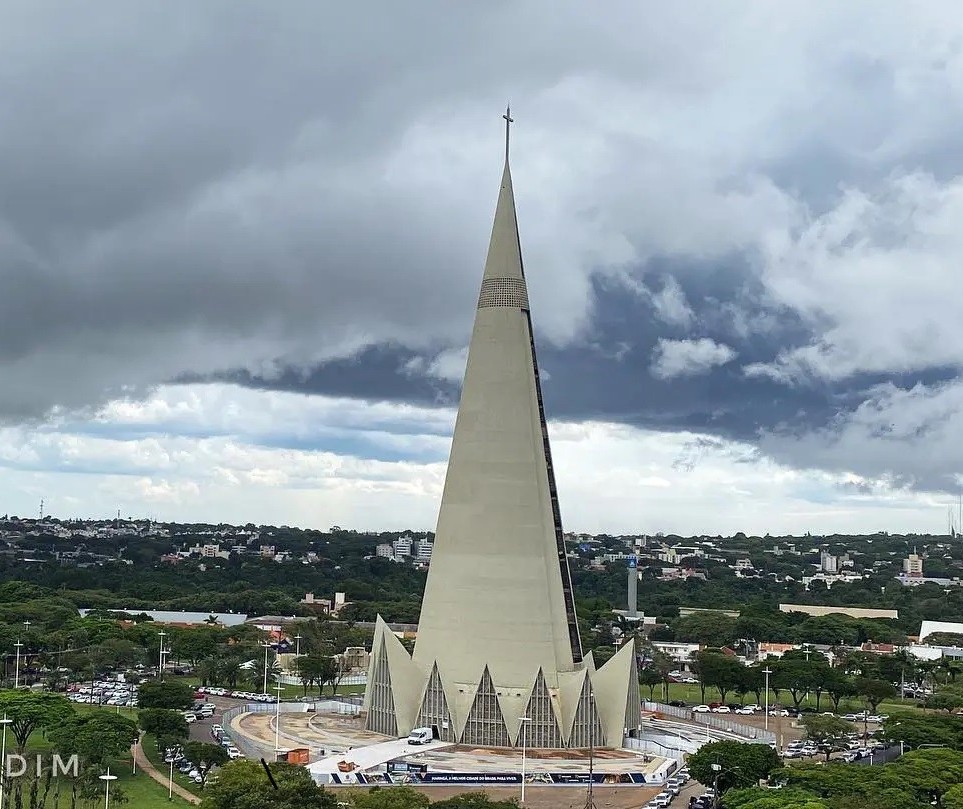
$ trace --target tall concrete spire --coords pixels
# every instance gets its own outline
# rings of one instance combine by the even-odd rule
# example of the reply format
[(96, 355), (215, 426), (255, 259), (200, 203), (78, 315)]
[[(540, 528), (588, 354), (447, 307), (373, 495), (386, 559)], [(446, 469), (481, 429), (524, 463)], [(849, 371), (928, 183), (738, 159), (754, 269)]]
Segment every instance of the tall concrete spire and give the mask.
[(545, 418), (542, 405), (510, 169), (505, 162), (474, 324), (414, 656), (417, 664), (445, 660), (440, 672), (460, 682), (477, 681), (477, 674), (488, 662), (495, 679), (523, 684), (537, 671), (571, 671), (581, 656)]
[[(516, 744), (520, 716), (539, 717), (531, 726), (533, 746), (561, 746), (585, 740), (601, 745), (610, 737), (619, 745), (624, 727), (634, 727), (627, 683), (609, 704), (610, 727), (603, 728), (594, 701), (603, 696), (589, 686), (595, 667), (583, 663), (539, 377), (508, 157), (510, 112), (506, 112), (506, 156), (477, 307), (414, 653), (409, 663), (401, 661), (402, 648), (384, 629), (376, 636), (366, 704), (369, 730), (403, 733), (410, 720), (435, 726), (446, 740), (498, 746)], [(622, 653), (602, 682), (621, 682), (623, 668), (629, 680), (635, 676), (634, 653)], [(412, 677), (421, 677), (421, 701), (416, 712), (400, 706)]]

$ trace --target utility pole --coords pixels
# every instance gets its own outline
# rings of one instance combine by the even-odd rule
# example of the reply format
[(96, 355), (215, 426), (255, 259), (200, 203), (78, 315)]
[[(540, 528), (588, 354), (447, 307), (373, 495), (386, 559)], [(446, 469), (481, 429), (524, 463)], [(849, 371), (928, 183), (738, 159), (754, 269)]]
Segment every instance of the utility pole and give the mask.
[(520, 732), (522, 744), (521, 782), (520, 797), (520, 805), (524, 807), (525, 801), (526, 765), (527, 739), (527, 724), (533, 720), (529, 717), (522, 717), (519, 719), (520, 725)]
[(589, 766), (589, 775), (587, 795), (586, 801), (584, 809), (597, 809), (594, 800), (594, 795), (593, 791), (594, 785), (594, 732), (596, 716), (595, 712), (594, 693), (590, 693), (590, 704), (591, 708), (590, 713), (591, 724), (590, 731)]

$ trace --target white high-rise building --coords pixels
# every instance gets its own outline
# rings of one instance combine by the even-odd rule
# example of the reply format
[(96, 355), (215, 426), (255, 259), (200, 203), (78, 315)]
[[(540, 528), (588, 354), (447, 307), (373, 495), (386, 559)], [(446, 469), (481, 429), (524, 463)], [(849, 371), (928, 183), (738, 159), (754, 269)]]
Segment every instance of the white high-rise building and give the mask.
[(523, 268), (506, 142), (506, 160), (476, 314), (414, 651), (412, 656), (379, 618), (376, 627), (364, 706), (366, 729), (396, 738), (414, 727), (431, 727), (438, 738), (460, 744), (503, 747), (519, 744), (520, 718), (527, 718), (526, 745), (544, 748), (621, 746), (624, 736), (638, 734), (641, 724), (636, 655), (630, 641), (598, 670), (590, 654), (583, 656), (567, 559), (535, 351), (526, 280)]
[(822, 572), (829, 573), (838, 573), (839, 563), (838, 558), (826, 550), (822, 550), (820, 554), (820, 567)]
[(923, 557), (914, 552), (915, 553), (909, 555), (904, 561), (903, 566), (904, 573), (909, 576), (923, 576)]

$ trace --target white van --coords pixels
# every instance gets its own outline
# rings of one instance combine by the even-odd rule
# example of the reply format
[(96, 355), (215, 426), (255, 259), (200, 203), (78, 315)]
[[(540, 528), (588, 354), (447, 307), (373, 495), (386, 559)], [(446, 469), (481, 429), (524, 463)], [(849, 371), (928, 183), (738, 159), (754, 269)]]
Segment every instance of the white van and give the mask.
[(407, 743), (410, 745), (416, 745), (427, 744), (433, 740), (433, 736), (431, 728), (421, 727), (423, 728), (416, 728), (411, 731), (407, 739)]

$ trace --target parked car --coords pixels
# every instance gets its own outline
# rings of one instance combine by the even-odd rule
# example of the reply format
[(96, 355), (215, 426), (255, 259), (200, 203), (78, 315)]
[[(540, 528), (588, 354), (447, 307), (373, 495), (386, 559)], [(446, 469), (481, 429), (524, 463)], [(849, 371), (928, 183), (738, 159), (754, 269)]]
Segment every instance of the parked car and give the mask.
[(711, 709), (712, 712), (717, 713), (731, 713), (731, 709), (725, 705), (720, 705)]
[(734, 713), (742, 715), (750, 715), (754, 714), (753, 708), (749, 706), (745, 706), (735, 709)]
[(693, 713), (708, 713), (712, 710), (709, 705), (697, 705), (692, 708)]

